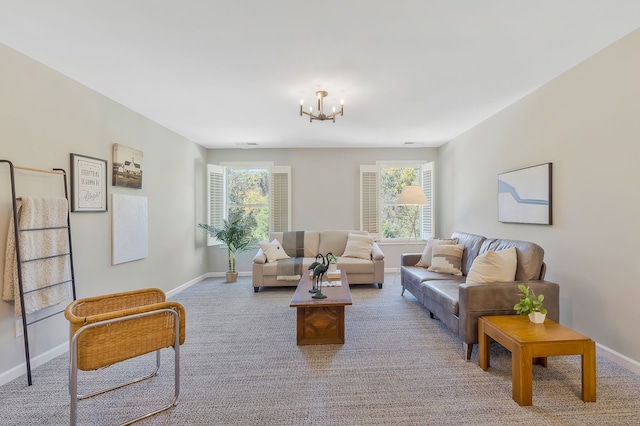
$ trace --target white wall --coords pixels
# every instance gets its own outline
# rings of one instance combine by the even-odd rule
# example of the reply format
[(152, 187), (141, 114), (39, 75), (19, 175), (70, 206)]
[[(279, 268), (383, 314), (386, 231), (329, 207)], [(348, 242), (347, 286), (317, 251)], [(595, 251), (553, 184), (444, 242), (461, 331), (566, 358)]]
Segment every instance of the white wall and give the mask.
[[(222, 162), (255, 161), (273, 161), (275, 165), (290, 165), (292, 176), (292, 230), (356, 229), (360, 229), (360, 182), (360, 165), (368, 164), (373, 165), (380, 160), (393, 160), (429, 162), (437, 160), (437, 148), (359, 149), (316, 149), (300, 148), (298, 149), (248, 149), (210, 150), (208, 159), (211, 164), (218, 164)], [(398, 268), (400, 253), (408, 249), (405, 245), (382, 246), (385, 253), (385, 268)], [(221, 272), (226, 271), (226, 252), (212, 246), (210, 251), (212, 271)], [(247, 272), (251, 270), (251, 260), (255, 251), (240, 256), (238, 263), (238, 272)], [(412, 244), (409, 249), (416, 250), (416, 245)], [(320, 125), (331, 125), (331, 123), (316, 123)]]
[[(69, 171), (69, 153), (76, 153), (108, 160), (111, 168), (113, 143), (120, 143), (144, 151), (143, 189), (139, 190), (108, 186), (110, 209), (112, 193), (147, 196), (148, 200), (149, 224), (149, 254), (146, 259), (111, 266), (111, 213), (71, 213), (72, 238), (77, 292), (79, 298), (146, 287), (159, 287), (168, 292), (207, 273), (205, 240), (194, 224), (203, 220), (206, 150), (201, 147), (54, 71), (0, 44), (0, 157), (11, 161), (16, 165), (45, 169), (60, 167)], [(13, 306), (0, 301), (0, 383), (15, 376), (24, 360), (23, 338), (14, 338)], [(60, 314), (29, 327), (32, 359), (62, 346), (68, 338), (68, 322)], [(11, 207), (10, 183), (7, 165), (0, 165), (0, 271), (4, 270), (4, 254)], [(31, 172), (17, 172), (18, 195), (62, 195), (62, 184), (43, 183), (41, 177), (34, 178)]]
[[(546, 278), (561, 285), (561, 323), (589, 336), (600, 344), (633, 360), (640, 361), (640, 310), (637, 302), (640, 298), (638, 247), (640, 204), (637, 188), (640, 177), (638, 162), (640, 155), (640, 54), (640, 29), (633, 33), (442, 147), (440, 151), (440, 233), (447, 235), (456, 229), (488, 236), (535, 241), (544, 248), (548, 270)], [(546, 162), (553, 162), (553, 226), (505, 224), (497, 222), (497, 173)]]

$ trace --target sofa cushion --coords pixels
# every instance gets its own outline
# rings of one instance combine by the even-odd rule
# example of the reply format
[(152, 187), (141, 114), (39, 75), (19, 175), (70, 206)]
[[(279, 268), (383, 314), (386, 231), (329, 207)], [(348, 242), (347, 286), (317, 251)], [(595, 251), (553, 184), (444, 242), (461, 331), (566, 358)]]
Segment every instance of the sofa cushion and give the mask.
[(320, 237), (319, 240), (319, 253), (325, 254), (330, 252), (337, 256), (343, 256), (349, 234), (354, 233), (352, 234), (369, 235), (366, 231), (333, 230), (332, 230), (319, 232)]
[(509, 282), (514, 281), (517, 265), (517, 254), (515, 246), (508, 249), (496, 251), (489, 251), (476, 257), (467, 276), (466, 283), (473, 283)]
[(464, 249), (464, 245), (460, 244), (441, 244), (439, 245), (435, 245), (432, 250), (433, 255), (432, 258), (431, 265), (427, 270), (434, 272), (447, 273), (455, 275), (462, 275), (461, 265)]
[(370, 259), (366, 259), (350, 257), (346, 257), (338, 257), (338, 269), (343, 270), (347, 273), (354, 274), (352, 273), (360, 274), (364, 274), (371, 273), (372, 269), (372, 262)]
[(441, 244), (457, 244), (458, 242), (457, 238), (450, 239), (446, 239), (430, 238), (427, 242), (424, 249), (420, 259), (416, 265), (422, 267), (427, 268), (431, 266), (432, 252), (433, 246)]
[[(319, 249), (320, 231), (304, 231), (304, 257), (314, 257), (320, 252)], [(283, 241), (284, 236), (284, 232), (273, 232), (269, 235), (271, 240), (276, 239), (279, 241)]]
[(269, 263), (275, 262), (281, 259), (286, 259), (290, 257), (286, 253), (277, 239), (273, 239), (270, 243), (259, 243), (260, 247), (266, 256), (268, 264)]
[(374, 238), (372, 236), (359, 234), (349, 233), (347, 241), (346, 246), (342, 255), (344, 257), (351, 257), (371, 260), (372, 247), (374, 242)]
[[(267, 263), (262, 266), (262, 276), (277, 276), (277, 268), (278, 262), (271, 263)], [(309, 257), (308, 258), (304, 257), (302, 265), (302, 273), (303, 275), (308, 272), (308, 267), (317, 259)]]
[(517, 266), (515, 278), (516, 281), (520, 281), (539, 280), (544, 256), (544, 250), (536, 244), (531, 242), (514, 240), (498, 239), (488, 239), (484, 241), (480, 250), (480, 254), (490, 251), (497, 251), (506, 249), (515, 246), (517, 254)]
[(442, 281), (426, 281), (421, 284), (424, 295), (443, 307), (457, 317), (459, 314), (459, 282), (452, 280), (444, 280)]
[(402, 268), (404, 269), (412, 275), (416, 277), (418, 281), (450, 280), (460, 283), (465, 282), (463, 277), (450, 274), (441, 273), (429, 271), (429, 270), (422, 267), (412, 266), (403, 266)]
[(483, 236), (461, 232), (453, 232), (450, 238), (457, 238), (459, 244), (464, 244), (465, 248), (463, 255), (461, 267), (463, 275), (466, 275), (470, 269), (474, 260), (479, 253), (483, 243), (487, 239)]

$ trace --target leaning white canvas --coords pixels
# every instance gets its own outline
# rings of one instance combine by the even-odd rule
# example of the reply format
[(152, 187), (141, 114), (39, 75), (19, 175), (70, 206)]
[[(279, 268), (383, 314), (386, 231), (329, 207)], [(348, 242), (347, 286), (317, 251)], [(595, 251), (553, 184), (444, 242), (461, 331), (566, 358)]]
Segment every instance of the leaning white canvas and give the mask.
[(148, 257), (148, 224), (147, 197), (117, 194), (113, 194), (112, 203), (112, 264), (114, 265)]

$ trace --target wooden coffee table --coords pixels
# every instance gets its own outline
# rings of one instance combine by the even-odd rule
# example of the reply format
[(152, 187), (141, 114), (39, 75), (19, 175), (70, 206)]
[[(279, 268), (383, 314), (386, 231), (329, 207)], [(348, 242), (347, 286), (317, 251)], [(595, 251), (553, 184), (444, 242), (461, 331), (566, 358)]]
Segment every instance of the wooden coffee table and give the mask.
[(290, 307), (297, 307), (297, 345), (343, 344), (345, 340), (345, 320), (344, 310), (346, 305), (352, 305), (350, 289), (345, 271), (341, 271), (341, 287), (322, 287), (322, 293), (328, 297), (324, 299), (312, 299), (313, 293), (308, 292), (312, 285), (312, 280), (310, 276), (310, 271), (306, 271), (303, 275), (291, 300)]
[(582, 400), (586, 402), (594, 402), (596, 398), (596, 373), (595, 342), (584, 336), (549, 319), (542, 324), (531, 323), (528, 318), (517, 315), (485, 316), (479, 318), (479, 365), (485, 371), (490, 365), (490, 339), (494, 339), (512, 353), (512, 397), (519, 405), (524, 406), (532, 405), (532, 364), (537, 363), (547, 367), (547, 356), (582, 355)]

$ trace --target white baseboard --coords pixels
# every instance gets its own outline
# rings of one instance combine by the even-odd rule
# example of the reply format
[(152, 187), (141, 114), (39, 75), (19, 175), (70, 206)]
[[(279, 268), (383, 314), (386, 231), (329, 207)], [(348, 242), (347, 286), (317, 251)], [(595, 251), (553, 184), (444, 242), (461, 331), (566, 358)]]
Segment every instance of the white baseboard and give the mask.
[(396, 268), (386, 268), (384, 269), (384, 273), (390, 273), (388, 274), (394, 273), (398, 273), (400, 272), (400, 268), (398, 267), (394, 267)]
[(596, 343), (596, 350), (598, 354), (610, 360), (618, 365), (627, 369), (631, 371), (636, 374), (640, 375), (640, 362), (639, 362), (628, 357), (613, 350), (598, 343)]
[(168, 298), (174, 296), (179, 293), (185, 290), (193, 285), (198, 283), (203, 280), (211, 276), (211, 274), (207, 273), (193, 279), (167, 292), (166, 293), (166, 294)]
[[(33, 377), (33, 370), (38, 367), (69, 351), (68, 342), (66, 342), (50, 350), (31, 359), (32, 380), (36, 381)], [(27, 373), (26, 362), (25, 362), (7, 371), (0, 373), (0, 385), (3, 385), (24, 375), (25, 385), (27, 381), (26, 375)]]

